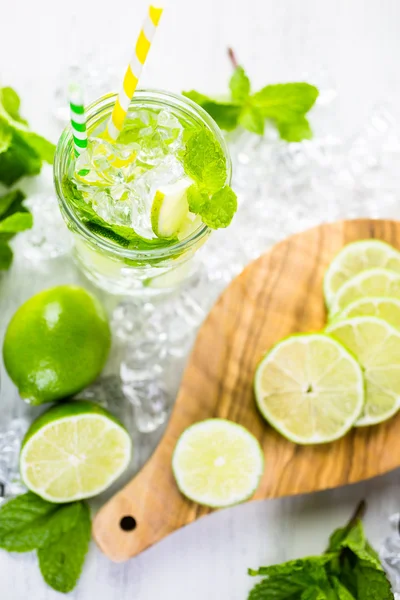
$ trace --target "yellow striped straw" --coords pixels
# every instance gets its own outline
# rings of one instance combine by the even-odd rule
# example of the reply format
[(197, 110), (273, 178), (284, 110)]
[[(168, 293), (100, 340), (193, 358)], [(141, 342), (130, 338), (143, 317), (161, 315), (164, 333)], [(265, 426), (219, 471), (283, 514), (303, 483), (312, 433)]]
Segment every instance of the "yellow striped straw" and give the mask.
[(123, 84), (117, 99), (110, 119), (107, 126), (107, 131), (111, 139), (115, 140), (118, 136), (123, 127), (130, 103), (135, 91), (146, 59), (164, 8), (156, 8), (150, 4), (147, 15), (137, 41), (134, 54), (124, 76)]

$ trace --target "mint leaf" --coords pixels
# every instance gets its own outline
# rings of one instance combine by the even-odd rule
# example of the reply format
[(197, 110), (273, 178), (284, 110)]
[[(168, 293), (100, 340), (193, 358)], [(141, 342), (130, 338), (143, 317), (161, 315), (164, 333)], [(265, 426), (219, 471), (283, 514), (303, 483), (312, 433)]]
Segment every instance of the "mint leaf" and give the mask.
[(192, 213), (200, 215), (204, 223), (208, 226), (214, 229), (223, 228), (227, 227), (230, 223), (237, 209), (237, 196), (229, 186), (224, 186), (210, 197), (203, 189), (194, 184), (188, 189), (187, 196), (189, 209)]
[(43, 535), (46, 530), (45, 524), (49, 516), (57, 510), (57, 506), (42, 499), (30, 492), (12, 499), (0, 508), (0, 547), (9, 551), (22, 552), (27, 552), (35, 549), (38, 545), (38, 540), (41, 540)]
[(20, 99), (17, 93), (11, 87), (0, 88), (0, 102), (3, 106), (6, 111), (11, 117), (14, 120), (27, 125), (27, 121), (21, 117), (19, 110), (20, 110)]
[(310, 125), (308, 121), (305, 117), (301, 116), (296, 120), (292, 122), (277, 122), (276, 124), (281, 138), (289, 142), (299, 142), (305, 139), (312, 139), (312, 131)]
[(0, 118), (0, 153), (5, 152), (8, 148), (10, 145), (12, 138), (12, 130), (8, 124), (5, 120)]
[(40, 173), (42, 162), (40, 157), (24, 139), (15, 131), (13, 131), (11, 142), (6, 151), (0, 153), (0, 182), (7, 186), (11, 186), (23, 176), (33, 176)]
[(90, 513), (87, 503), (80, 503), (81, 508), (78, 519), (73, 527), (63, 534), (55, 541), (45, 546), (38, 549), (39, 566), (43, 577), (47, 584), (57, 591), (67, 593), (74, 589), (81, 574), (86, 555), (88, 551), (91, 534), (91, 522)]
[(248, 596), (248, 600), (299, 600), (300, 594), (304, 589), (304, 585), (300, 585), (282, 577), (282, 578), (265, 579), (253, 587)]
[(196, 214), (200, 214), (203, 208), (209, 201), (209, 197), (207, 193), (202, 190), (194, 183), (187, 191), (187, 198), (190, 212)]
[(224, 228), (228, 227), (232, 220), (237, 210), (237, 196), (230, 186), (225, 186), (214, 193), (209, 201), (202, 207), (200, 215), (204, 223), (213, 229)]
[(356, 599), (345, 586), (341, 583), (337, 577), (332, 577), (331, 579), (333, 588), (336, 593), (338, 600), (356, 600)]
[(242, 66), (237, 66), (230, 80), (229, 85), (233, 102), (235, 103), (242, 104), (246, 101), (249, 96), (250, 92), (250, 81)]
[(288, 83), (284, 84), (269, 85), (251, 96), (251, 101), (252, 105), (258, 107), (264, 116), (264, 117), (273, 119), (279, 122), (290, 122), (295, 121), (301, 116), (308, 112), (314, 104), (318, 96), (318, 91), (316, 87), (306, 83)]
[(198, 104), (214, 119), (221, 129), (228, 131), (234, 130), (237, 127), (239, 115), (241, 111), (241, 106), (230, 102), (220, 101), (211, 98), (193, 90), (185, 92), (182, 92), (182, 94)]
[(354, 568), (354, 574), (356, 578), (357, 586), (357, 600), (375, 600), (379, 598), (379, 600), (393, 600), (394, 597), (391, 588), (390, 584), (383, 570), (378, 570), (372, 567), (367, 563), (361, 562)]
[(265, 123), (265, 119), (261, 112), (258, 108), (250, 105), (244, 107), (239, 117), (239, 124), (244, 128), (253, 133), (260, 135), (264, 134)]
[(6, 218), (0, 222), (0, 233), (15, 233), (23, 231), (31, 228), (33, 224), (33, 219), (32, 215), (28, 212), (21, 213), (16, 213)]
[(0, 197), (0, 218), (4, 218), (6, 216), (15, 212), (22, 212), (22, 203), (25, 198), (24, 193), (19, 190), (13, 190), (1, 196)]
[(5, 241), (1, 241), (0, 244), (0, 270), (7, 270), (10, 266), (12, 262), (13, 256), (12, 250), (9, 246)]
[(56, 146), (44, 138), (30, 130), (27, 123), (21, 116), (19, 110), (21, 101), (15, 91), (10, 88), (0, 88), (0, 181), (9, 187), (23, 176), (36, 175), (41, 171), (42, 159), (52, 164)]
[(185, 153), (183, 158), (185, 173), (197, 183), (201, 185), (208, 193), (212, 193), (220, 189), (225, 183), (227, 175), (226, 160), (221, 146), (215, 141), (211, 132), (207, 129), (203, 129), (194, 133), (187, 141)]
[(0, 547), (11, 552), (28, 552), (59, 539), (60, 535), (74, 526), (79, 516), (81, 509), (80, 503), (61, 505), (50, 503), (29, 492), (6, 503), (0, 510)]

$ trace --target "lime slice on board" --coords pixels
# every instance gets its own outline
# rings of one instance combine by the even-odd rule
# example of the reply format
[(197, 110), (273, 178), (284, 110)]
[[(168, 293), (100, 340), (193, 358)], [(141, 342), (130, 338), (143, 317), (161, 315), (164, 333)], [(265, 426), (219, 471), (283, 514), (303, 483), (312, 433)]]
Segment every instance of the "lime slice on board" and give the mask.
[(377, 240), (362, 240), (346, 245), (333, 260), (327, 270), (324, 279), (324, 293), (327, 306), (330, 307), (339, 289), (350, 279), (359, 273), (367, 269), (378, 268), (383, 268), (400, 273), (400, 253), (387, 243)]
[(400, 274), (384, 269), (372, 269), (363, 271), (345, 283), (340, 289), (333, 300), (330, 311), (330, 318), (341, 312), (352, 303), (362, 298), (369, 297), (384, 297), (400, 299)]
[(151, 225), (156, 236), (160, 238), (169, 238), (176, 237), (181, 228), (183, 228), (189, 214), (189, 207), (187, 197), (187, 190), (193, 183), (189, 178), (184, 178), (175, 183), (163, 186), (158, 189), (153, 200), (151, 211)]
[(366, 400), (363, 412), (355, 425), (360, 426), (372, 425), (387, 420), (396, 413), (400, 406), (400, 333), (385, 321), (375, 317), (354, 317), (356, 318), (335, 322), (327, 328), (327, 332), (356, 356), (363, 370), (366, 386)]
[(257, 404), (261, 413), (270, 424), (289, 440), (298, 444), (318, 444), (333, 441), (343, 436), (354, 424), (360, 415), (364, 405), (364, 384), (362, 371), (357, 361), (341, 344), (324, 334), (304, 334), (292, 336), (280, 342), (263, 358), (257, 369), (254, 383)]
[(397, 329), (400, 329), (400, 300), (394, 298), (378, 297), (365, 297), (353, 302), (335, 317), (335, 322), (338, 320), (343, 320), (360, 316), (374, 316), (384, 320)]
[(173, 455), (172, 466), (175, 478), (180, 491), (189, 499), (203, 505), (215, 508), (225, 507), (245, 501), (253, 495), (257, 488), (263, 472), (264, 463), (263, 452), (256, 438), (245, 428), (235, 423), (222, 419), (209, 419), (195, 424), (185, 430), (178, 441)]
[(63, 503), (94, 496), (108, 488), (122, 473), (130, 463), (132, 447), (130, 436), (118, 420), (105, 410), (93, 403), (84, 401), (73, 401), (60, 404), (43, 414), (32, 424), (23, 441), (20, 458), (20, 468), (23, 481), (30, 490), (49, 501), (57, 503)]

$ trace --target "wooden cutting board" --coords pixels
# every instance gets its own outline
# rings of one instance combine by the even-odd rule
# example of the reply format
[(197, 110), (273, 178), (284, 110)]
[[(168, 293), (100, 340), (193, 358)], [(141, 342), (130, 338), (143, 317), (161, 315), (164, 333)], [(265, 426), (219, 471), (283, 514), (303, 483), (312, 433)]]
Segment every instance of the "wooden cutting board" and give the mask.
[(380, 220), (356, 220), (323, 225), (286, 239), (246, 268), (228, 287), (214, 306), (201, 328), (186, 370), (172, 415), (165, 434), (154, 454), (138, 475), (100, 510), (94, 521), (94, 537), (105, 554), (115, 561), (122, 561), (139, 553), (172, 532), (212, 511), (186, 500), (177, 489), (171, 469), (171, 456), (177, 440), (183, 431), (194, 422), (211, 417), (227, 418), (245, 426), (258, 438), (265, 452), (265, 473), (253, 500), (307, 493), (352, 483), (384, 473), (400, 465), (400, 414), (386, 423), (374, 427), (355, 429), (342, 439), (334, 443), (311, 447), (302, 447), (289, 442), (268, 426), (257, 411), (253, 396), (252, 383), (256, 365), (265, 352), (280, 339), (294, 332), (316, 331), (323, 328), (326, 318), (322, 289), (323, 274), (333, 257), (345, 244), (359, 239), (378, 238), (400, 249), (400, 223)]

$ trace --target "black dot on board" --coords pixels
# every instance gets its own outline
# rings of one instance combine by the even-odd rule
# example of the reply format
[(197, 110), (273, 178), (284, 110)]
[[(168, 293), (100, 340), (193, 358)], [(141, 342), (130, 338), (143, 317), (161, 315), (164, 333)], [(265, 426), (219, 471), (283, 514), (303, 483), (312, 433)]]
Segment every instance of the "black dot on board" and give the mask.
[(121, 518), (120, 522), (120, 526), (122, 530), (128, 532), (132, 531), (136, 528), (137, 524), (135, 519), (134, 518), (134, 517), (128, 515)]

